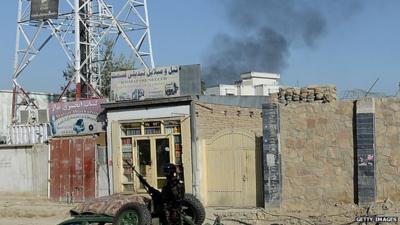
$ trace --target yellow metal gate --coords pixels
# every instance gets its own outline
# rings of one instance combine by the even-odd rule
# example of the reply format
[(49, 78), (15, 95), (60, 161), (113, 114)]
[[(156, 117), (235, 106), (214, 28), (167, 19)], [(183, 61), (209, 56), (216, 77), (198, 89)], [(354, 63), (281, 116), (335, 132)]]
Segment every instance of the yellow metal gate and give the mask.
[(261, 166), (258, 155), (259, 150), (256, 139), (255, 134), (247, 130), (229, 129), (225, 129), (216, 134), (213, 138), (206, 141), (206, 157), (207, 201), (208, 206), (252, 207), (257, 206), (260, 188), (257, 188), (257, 178), (260, 179)]

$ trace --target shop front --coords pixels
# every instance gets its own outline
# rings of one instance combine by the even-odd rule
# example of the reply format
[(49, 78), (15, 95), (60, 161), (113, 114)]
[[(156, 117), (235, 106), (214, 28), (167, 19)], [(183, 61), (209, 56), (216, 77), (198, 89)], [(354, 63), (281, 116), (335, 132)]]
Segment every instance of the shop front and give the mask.
[[(168, 163), (173, 163), (178, 165), (182, 165), (182, 149), (181, 124), (181, 118), (168, 118), (170, 119), (155, 120), (151, 120), (144, 122), (139, 121), (126, 123), (121, 123), (121, 146), (122, 168), (123, 167), (121, 184), (122, 184), (123, 191), (134, 191), (134, 186), (139, 187), (140, 192), (146, 191), (140, 187), (137, 179), (135, 180), (132, 174), (131, 165), (136, 165), (138, 170), (146, 179), (149, 183), (154, 184), (156, 188), (161, 189), (165, 183), (166, 179), (163, 173), (163, 166)], [(180, 170), (181, 174), (184, 171)]]
[(178, 168), (178, 175), (185, 181), (185, 188), (187, 192), (191, 192), (191, 154), (190, 123), (190, 102), (185, 98), (175, 98), (175, 102), (160, 100), (146, 100), (139, 102), (117, 103), (111, 103), (103, 104), (103, 107), (107, 109), (108, 127), (108, 141), (110, 149), (112, 149), (112, 160), (113, 182), (114, 193), (125, 192), (129, 192), (144, 193), (145, 191), (138, 180), (134, 175), (132, 166), (145, 177), (146, 180), (154, 187), (161, 189), (166, 181), (163, 171), (164, 165), (171, 163), (176, 164)]

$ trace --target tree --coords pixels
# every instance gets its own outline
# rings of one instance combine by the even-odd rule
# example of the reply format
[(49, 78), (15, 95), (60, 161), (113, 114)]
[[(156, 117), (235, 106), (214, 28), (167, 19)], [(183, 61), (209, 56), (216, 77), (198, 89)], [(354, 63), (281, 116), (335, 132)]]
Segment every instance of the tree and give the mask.
[(206, 88), (206, 84), (205, 81), (201, 80), (201, 94), (204, 95), (205, 95), (207, 87)]
[[(111, 75), (112, 72), (127, 70), (134, 70), (134, 62), (133, 57), (127, 57), (121, 53), (117, 58), (114, 52), (114, 48), (115, 42), (111, 40), (105, 40), (103, 50), (101, 53), (101, 61), (105, 63), (102, 65), (101, 76), (101, 84), (100, 91), (102, 95), (108, 97), (110, 93)], [(69, 63), (67, 67), (63, 72), (63, 76), (66, 81), (68, 81), (73, 77), (74, 73), (74, 67)], [(65, 94), (69, 97), (75, 97), (76, 89), (71, 89)]]

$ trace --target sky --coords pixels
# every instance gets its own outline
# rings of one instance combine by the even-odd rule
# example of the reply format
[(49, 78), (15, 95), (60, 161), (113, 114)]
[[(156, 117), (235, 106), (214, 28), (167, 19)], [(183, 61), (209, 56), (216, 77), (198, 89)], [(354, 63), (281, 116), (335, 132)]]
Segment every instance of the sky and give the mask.
[[(221, 66), (232, 74), (231, 68), (243, 63), (244, 65), (233, 70), (237, 73), (222, 81), (226, 83), (239, 79), (240, 70), (251, 70), (263, 72), (279, 72), (281, 76), (281, 84), (291, 86), (305, 86), (315, 84), (336, 84), (340, 96), (345, 90), (356, 89), (368, 89), (378, 77), (379, 80), (372, 90), (376, 92), (383, 92), (388, 95), (394, 95), (399, 88), (400, 76), (400, 21), (400, 0), (338, 0), (334, 1), (324, 0), (319, 1), (307, 0), (200, 0), (148, 0), (148, 6), (151, 28), (154, 59), (157, 66), (195, 64), (202, 64), (205, 82), (221, 75), (210, 69), (212, 65)], [(64, 82), (62, 75), (67, 63), (67, 59), (56, 41), (52, 40), (21, 76), (19, 80), (23, 87), (30, 91), (59, 92)], [(12, 89), (11, 81), (15, 47), (17, 0), (6, 0), (0, 9), (1, 23), (3, 30), (0, 40), (0, 89)], [(277, 34), (278, 40), (283, 40), (283, 48), (279, 55), (272, 54), (275, 48), (273, 39), (271, 43), (271, 34)], [(313, 30), (306, 21), (320, 29)], [(260, 33), (266, 27), (270, 32)], [(269, 52), (267, 56), (263, 55), (263, 51)], [(310, 19), (311, 14), (317, 16)], [(114, 2), (108, 0), (109, 5)], [(246, 52), (251, 48), (253, 52)], [(261, 38), (266, 37), (267, 41)]]

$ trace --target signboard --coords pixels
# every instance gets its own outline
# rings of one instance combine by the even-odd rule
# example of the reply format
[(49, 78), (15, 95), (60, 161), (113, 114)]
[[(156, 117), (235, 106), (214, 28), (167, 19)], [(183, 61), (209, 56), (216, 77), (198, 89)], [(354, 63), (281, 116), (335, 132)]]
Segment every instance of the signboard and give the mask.
[(150, 98), (174, 97), (183, 95), (200, 94), (201, 81), (200, 80), (200, 65), (187, 65), (185, 66), (176, 66), (160, 67), (152, 69), (121, 71), (112, 73), (111, 78), (111, 88), (110, 97), (111, 101), (133, 100), (137, 101)]
[(58, 14), (59, 0), (31, 0), (30, 20), (44, 20), (58, 17)]
[(112, 74), (111, 81), (111, 99), (116, 101), (127, 100), (142, 100), (146, 98), (155, 98), (171, 96), (180, 96), (179, 69), (180, 67), (172, 66), (170, 67), (162, 67), (153, 69), (135, 70), (116, 72)]
[(49, 103), (49, 110), (50, 122), (52, 127), (52, 131), (54, 136), (60, 136), (79, 135), (97, 133), (102, 131), (102, 124), (98, 120), (98, 116), (103, 110), (100, 105), (101, 104), (107, 101), (104, 99), (91, 99), (93, 100), (88, 100), (72, 102), (58, 103)]

